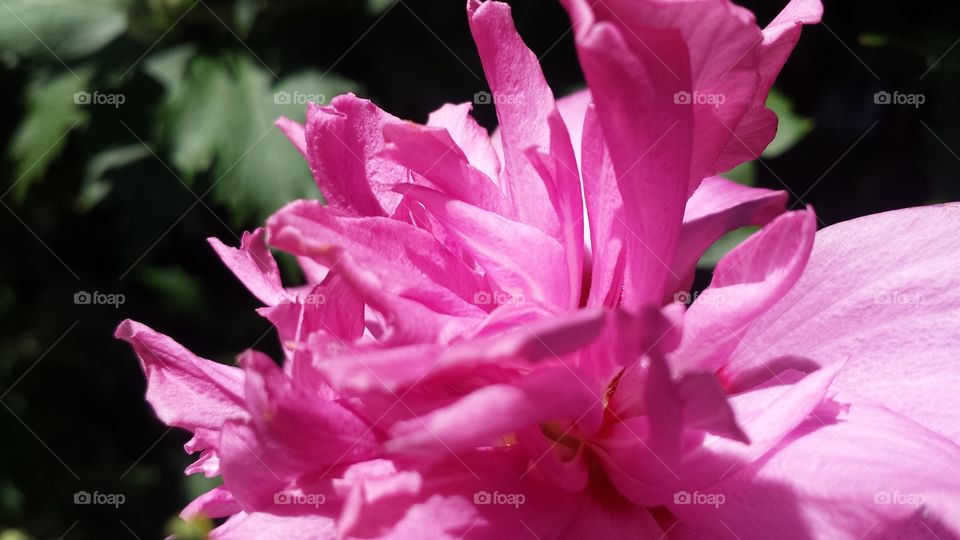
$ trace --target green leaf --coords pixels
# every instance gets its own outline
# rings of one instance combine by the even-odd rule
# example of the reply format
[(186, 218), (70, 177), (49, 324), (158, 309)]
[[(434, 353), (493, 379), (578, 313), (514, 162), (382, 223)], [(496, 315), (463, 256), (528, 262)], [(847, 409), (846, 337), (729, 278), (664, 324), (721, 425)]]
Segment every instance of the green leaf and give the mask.
[(766, 105), (775, 112), (779, 120), (777, 132), (775, 138), (762, 153), (763, 157), (773, 158), (782, 154), (792, 147), (811, 131), (814, 125), (812, 119), (800, 116), (794, 113), (791, 101), (784, 95), (774, 89), (768, 95)]
[(337, 94), (356, 89), (356, 85), (341, 78), (312, 71), (299, 72), (274, 83), (274, 76), (265, 67), (245, 56), (226, 56), (221, 58), (197, 57), (190, 61), (181, 79), (169, 72), (157, 77), (169, 87), (163, 131), (165, 140), (172, 153), (171, 161), (184, 175), (191, 177), (202, 172), (210, 172), (212, 197), (217, 202), (229, 206), (239, 221), (261, 219), (287, 202), (300, 198), (319, 196), (304, 160), (273, 124), (281, 114), (303, 122), (307, 101), (324, 103)]
[(0, 540), (29, 540), (29, 536), (21, 530), (15, 529), (6, 529), (0, 532)]
[(238, 33), (242, 36), (248, 35), (253, 26), (256, 21), (256, 17), (260, 7), (259, 0), (234, 0), (233, 9), (233, 17)]
[(751, 186), (755, 184), (756, 169), (755, 162), (751, 161), (749, 162), (745, 162), (725, 173), (721, 174), (721, 176), (733, 181), (744, 185)]
[(182, 490), (186, 500), (192, 500), (209, 491), (223, 484), (222, 479), (218, 477), (210, 478), (203, 475), (193, 475), (187, 476), (182, 479)]
[(232, 111), (243, 111), (239, 114), (227, 114), (219, 126), (221, 139), (216, 165), (213, 170), (213, 196), (216, 201), (229, 206), (240, 220), (262, 218), (289, 201), (314, 195), (316, 191), (310, 180), (307, 166), (292, 146), (272, 124), (281, 113), (271, 90), (271, 77), (269, 73), (243, 56), (234, 65), (234, 75), (230, 103)]
[(63, 61), (81, 57), (96, 51), (124, 32), (127, 28), (126, 1), (120, 0), (4, 0), (0, 7), (0, 49), (25, 58), (47, 57), (51, 54)]
[(858, 40), (859, 44), (866, 47), (884, 47), (890, 42), (889, 37), (884, 35), (878, 34), (866, 33), (859, 35)]
[(367, 9), (369, 13), (374, 14), (379, 14), (391, 6), (397, 0), (367, 0)]
[(142, 144), (137, 143), (125, 146), (109, 148), (94, 155), (86, 164), (83, 183), (77, 198), (76, 204), (80, 212), (88, 211), (98, 204), (110, 191), (113, 186), (113, 181), (106, 176), (108, 172), (118, 169), (144, 158), (150, 154), (149, 149)]
[(64, 148), (70, 131), (86, 124), (90, 115), (78, 97), (88, 85), (90, 76), (88, 70), (75, 70), (76, 74), (68, 72), (62, 72), (51, 76), (36, 72), (27, 86), (27, 104), (24, 118), (14, 133), (9, 153), (14, 163), (14, 171), (12, 187), (15, 199), (21, 200), (32, 183), (43, 177), (49, 166)]
[(313, 70), (304, 70), (285, 77), (277, 82), (274, 86), (271, 99), (274, 114), (286, 116), (300, 122), (304, 121), (307, 101), (312, 101), (319, 104), (326, 104), (336, 96), (348, 92), (357, 91), (358, 87), (356, 83), (332, 74), (324, 76)]
[(181, 45), (162, 50), (143, 60), (143, 71), (161, 83), (168, 92), (173, 91), (182, 85), (186, 74), (186, 70), (190, 60), (196, 56), (196, 49), (191, 45)]
[(173, 86), (169, 95), (164, 115), (169, 121), (167, 137), (172, 141), (171, 161), (184, 175), (189, 182), (196, 173), (208, 170), (212, 165), (218, 151), (225, 142), (225, 123), (231, 114), (242, 114), (231, 104), (234, 83), (222, 62), (213, 58), (200, 56), (187, 65), (187, 71), (181, 83)]
[(697, 267), (701, 269), (710, 269), (714, 268), (721, 258), (755, 232), (760, 228), (752, 225), (731, 231), (716, 241), (704, 254), (698, 262)]
[(199, 281), (179, 267), (163, 267), (149, 266), (141, 273), (141, 279), (162, 301), (166, 303), (176, 312), (190, 311), (195, 312), (201, 312), (203, 305), (203, 290)]
[(186, 521), (178, 517), (171, 518), (167, 526), (167, 531), (171, 537), (181, 540), (202, 540), (206, 539), (213, 528), (213, 524), (211, 520), (201, 515), (190, 520)]

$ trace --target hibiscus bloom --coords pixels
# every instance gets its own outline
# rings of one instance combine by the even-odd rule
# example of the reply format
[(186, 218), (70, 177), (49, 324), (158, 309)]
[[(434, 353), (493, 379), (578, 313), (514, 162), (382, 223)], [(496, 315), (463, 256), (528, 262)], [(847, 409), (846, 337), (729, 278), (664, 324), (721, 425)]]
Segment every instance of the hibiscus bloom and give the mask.
[[(182, 516), (228, 517), (213, 538), (663, 538), (837, 538), (951, 536), (960, 534), (960, 424), (952, 410), (960, 402), (944, 390), (960, 381), (960, 371), (951, 368), (960, 318), (956, 309), (960, 206), (902, 209), (817, 230), (813, 209), (785, 212), (785, 193), (739, 186), (714, 175), (756, 156), (775, 134), (776, 118), (763, 104), (774, 79), (799, 36), (801, 25), (819, 21), (821, 6), (816, 0), (794, 0), (762, 31), (749, 12), (724, 0), (566, 1), (588, 89), (555, 102), (535, 59), (515, 31), (507, 4), (470, 0), (467, 12), (500, 121), (492, 137), (471, 118), (469, 104), (443, 106), (423, 125), (402, 121), (351, 94), (309, 109), (305, 127), (283, 119), (278, 123), (306, 158), (328, 204), (303, 200), (285, 206), (235, 248), (211, 241), (225, 263), (260, 301), (284, 344), (283, 367), (255, 350), (241, 354), (239, 368), (204, 360), (144, 325), (126, 320), (116, 334), (133, 345), (148, 377), (147, 397), (162, 421), (194, 432), (185, 449), (201, 456), (186, 472), (222, 477), (223, 484), (189, 504)], [(721, 234), (747, 224), (764, 227), (720, 260), (709, 286), (686, 307), (696, 260)], [(299, 257), (308, 284), (284, 287), (268, 244)], [(893, 230), (909, 241), (889, 242)]]

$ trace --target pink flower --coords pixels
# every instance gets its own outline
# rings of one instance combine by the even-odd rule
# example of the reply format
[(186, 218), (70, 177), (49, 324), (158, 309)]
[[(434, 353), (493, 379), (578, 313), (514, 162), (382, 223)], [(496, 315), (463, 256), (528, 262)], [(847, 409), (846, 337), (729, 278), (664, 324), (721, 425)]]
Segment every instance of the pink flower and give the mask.
[[(723, 0), (566, 1), (589, 90), (555, 102), (536, 60), (517, 35), (506, 3), (469, 1), (468, 15), (501, 123), (491, 138), (471, 117), (469, 104), (443, 106), (423, 126), (397, 119), (353, 95), (339, 96), (327, 107), (310, 106), (305, 127), (284, 119), (278, 123), (305, 156), (328, 203), (294, 201), (233, 249), (211, 239), (223, 261), (265, 306), (259, 311), (277, 326), (286, 353), (282, 369), (260, 352), (246, 351), (235, 368), (204, 360), (138, 322), (124, 321), (116, 334), (133, 345), (148, 377), (147, 397), (162, 421), (195, 433), (185, 449), (201, 456), (186, 472), (222, 477), (224, 484), (189, 504), (182, 516), (231, 517), (212, 534), (216, 538), (714, 538), (836, 538), (960, 536), (960, 399), (946, 390), (960, 381), (957, 358), (960, 205), (911, 209), (871, 216), (818, 231), (812, 209), (785, 212), (785, 193), (743, 187), (713, 175), (755, 156), (773, 137), (777, 119), (762, 104), (803, 25), (820, 20), (817, 0), (795, 0), (762, 31), (748, 12)], [(694, 265), (704, 250), (725, 232), (749, 224), (765, 226), (719, 261), (710, 285), (686, 308)], [(308, 285), (285, 288), (266, 242), (300, 259)]]

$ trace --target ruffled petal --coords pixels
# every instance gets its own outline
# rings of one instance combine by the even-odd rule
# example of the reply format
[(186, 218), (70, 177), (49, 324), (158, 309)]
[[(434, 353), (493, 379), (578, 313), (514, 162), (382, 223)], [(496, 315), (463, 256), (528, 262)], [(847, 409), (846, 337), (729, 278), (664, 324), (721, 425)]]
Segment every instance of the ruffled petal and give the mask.
[(131, 344), (139, 358), (147, 378), (147, 399), (153, 407), (157, 415), (164, 423), (193, 431), (199, 428), (217, 430), (226, 418), (241, 418), (247, 416), (243, 406), (243, 372), (239, 369), (197, 357), (170, 338), (157, 332), (142, 324), (126, 319), (117, 328), (115, 336)]
[(426, 126), (445, 128), (457, 146), (463, 151), (471, 165), (482, 172), (499, 187), (500, 183), (500, 160), (494, 149), (486, 129), (479, 125), (470, 114), (472, 103), (462, 103), (460, 104), (446, 104), (430, 114)]
[(693, 281), (696, 264), (707, 249), (725, 234), (738, 228), (752, 225), (759, 226), (765, 225), (785, 210), (787, 192), (744, 186), (720, 177), (707, 177), (687, 201), (677, 251), (672, 264), (673, 272), (667, 291), (668, 298), (678, 291), (688, 291)]
[(391, 428), (392, 438), (384, 444), (389, 453), (431, 449), (444, 452), (491, 444), (498, 438), (519, 429), (550, 420), (568, 420), (576, 422), (585, 433), (595, 431), (601, 422), (602, 396), (599, 389), (590, 387), (576, 371), (564, 366), (540, 370), (519, 379), (512, 384), (490, 385), (472, 393), (449, 406), (411, 420), (399, 423)]
[(253, 294), (265, 304), (271, 306), (278, 304), (287, 299), (287, 295), (281, 283), (280, 274), (275, 260), (265, 242), (265, 233), (263, 228), (259, 228), (251, 232), (244, 232), (241, 241), (241, 246), (237, 248), (232, 248), (225, 245), (219, 240), (211, 237), (208, 241), (223, 262), (246, 287)]
[(181, 511), (180, 517), (185, 520), (189, 520), (200, 517), (213, 518), (218, 518), (230, 516), (241, 511), (240, 507), (236, 502), (230, 492), (222, 486), (219, 486), (201, 495), (193, 501)]
[(474, 294), (482, 289), (482, 282), (479, 276), (440, 244), (428, 232), (405, 223), (385, 217), (351, 217), (342, 215), (315, 201), (299, 201), (287, 205), (269, 218), (267, 227), (272, 244), (293, 254), (310, 257), (331, 266), (341, 261), (332, 248), (338, 247), (344, 250), (369, 273), (376, 275), (385, 290), (390, 293), (419, 302), (437, 312), (465, 316), (479, 316), (484, 312), (473, 304)]
[[(579, 216), (582, 209), (576, 161), (567, 131), (535, 54), (527, 47), (515, 30), (509, 5), (501, 2), (469, 0), (467, 6), (469, 23), (491, 90), (498, 118), (505, 165), (501, 184), (509, 195), (521, 222), (539, 229), (562, 243), (578, 222), (569, 220), (571, 215)], [(554, 157), (557, 163), (557, 176), (552, 179), (543, 179), (526, 154), (531, 150)], [(573, 235), (582, 247), (582, 228), (580, 234)]]
[(823, 363), (847, 361), (835, 384), (896, 411), (955, 441), (960, 441), (960, 395), (952, 390), (960, 386), (960, 372), (957, 368), (960, 348), (960, 204), (907, 209), (865, 217), (831, 226), (817, 233), (815, 244), (803, 276), (789, 293), (752, 324), (723, 371), (734, 389), (747, 387), (789, 367), (804, 368), (804, 357)]
[(683, 371), (714, 371), (723, 365), (730, 354), (738, 345), (740, 337), (760, 315), (787, 293), (800, 277), (812, 248), (816, 231), (816, 218), (812, 210), (785, 213), (724, 256), (716, 266), (710, 286), (701, 293), (685, 313), (683, 342), (673, 356), (676, 366)]
[(271, 359), (262, 353), (247, 351), (240, 360), (246, 372), (245, 391), (247, 404), (252, 420), (251, 426), (256, 430), (258, 453), (269, 457), (272, 471), (278, 474), (291, 476), (340, 463), (347, 464), (371, 458), (377, 453), (378, 441), (366, 423), (340, 404), (320, 397), (306, 389), (296, 387), (291, 379), (279, 369)]
[(387, 145), (382, 155), (420, 175), (442, 192), (486, 210), (510, 217), (515, 213), (497, 185), (481, 171), (473, 167), (460, 147), (456, 144), (447, 131), (441, 128), (421, 126), (412, 123), (384, 126), (384, 135)]
[(506, 302), (522, 303), (528, 299), (563, 307), (571, 306), (571, 291), (569, 274), (557, 270), (566, 268), (566, 254), (558, 242), (538, 229), (503, 217), (421, 187), (412, 187), (405, 191), (406, 196), (424, 205), (473, 257), (485, 271), (487, 278), (498, 287), (497, 291), (487, 291), (476, 298), (475, 303), (494, 306), (494, 292), (507, 294)]
[(328, 106), (319, 106), (309, 103), (305, 135), (310, 167), (320, 190), (331, 206), (351, 215), (368, 216), (391, 215), (401, 198), (386, 187), (409, 180), (409, 175), (401, 166), (377, 156), (385, 145), (382, 131), (384, 126), (401, 121), (376, 107), (371, 101), (358, 98), (351, 93), (334, 98)]
[(591, 91), (617, 183), (623, 199), (623, 218), (626, 231), (636, 240), (639, 247), (627, 254), (622, 300), (625, 307), (635, 309), (646, 303), (658, 303), (663, 295), (679, 232), (690, 173), (693, 121), (692, 108), (676, 105), (674, 95), (691, 87), (690, 66), (687, 47), (678, 31), (641, 28), (626, 29), (602, 17), (603, 6), (595, 8), (584, 0), (570, 0), (565, 3), (574, 24), (578, 55)]

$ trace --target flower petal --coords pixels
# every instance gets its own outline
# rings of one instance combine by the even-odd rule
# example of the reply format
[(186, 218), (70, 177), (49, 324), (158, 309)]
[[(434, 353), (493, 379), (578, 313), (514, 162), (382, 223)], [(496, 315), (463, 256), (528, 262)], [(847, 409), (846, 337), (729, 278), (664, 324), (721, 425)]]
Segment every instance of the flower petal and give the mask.
[(377, 156), (384, 146), (382, 130), (385, 125), (400, 122), (367, 100), (359, 99), (351, 93), (334, 98), (329, 106), (317, 106), (311, 103), (308, 107), (305, 135), (311, 170), (323, 195), (331, 206), (352, 215), (368, 216), (391, 215), (401, 197), (383, 187), (406, 181), (409, 175), (400, 166)]
[(689, 54), (680, 32), (639, 28), (623, 29), (608, 20), (600, 18), (586, 0), (567, 0), (565, 4), (574, 23), (578, 55), (589, 85), (624, 204), (623, 217), (627, 231), (640, 245), (628, 255), (623, 286), (623, 305), (633, 310), (646, 303), (659, 303), (664, 291), (679, 232), (690, 176), (693, 118), (691, 108), (675, 104), (675, 94), (690, 88)]
[(587, 109), (592, 101), (592, 97), (588, 88), (567, 95), (557, 100), (556, 104), (559, 112), (568, 130), (577, 163), (581, 163), (581, 154), (583, 134), (583, 128)]
[(707, 177), (687, 201), (680, 238), (672, 266), (677, 278), (672, 278), (667, 290), (668, 296), (680, 291), (688, 291), (692, 283), (697, 262), (706, 250), (723, 235), (738, 228), (753, 225), (765, 225), (784, 211), (787, 198), (786, 192), (755, 188), (741, 185), (721, 177)]
[(212, 540), (333, 540), (338, 538), (334, 520), (329, 517), (317, 515), (282, 516), (264, 512), (240, 513), (212, 531), (208, 537)]
[(566, 269), (566, 255), (561, 245), (538, 229), (503, 217), (451, 198), (430, 189), (414, 186), (405, 190), (406, 196), (424, 205), (447, 229), (477, 261), (491, 281), (516, 302), (521, 302), (530, 299), (562, 307), (571, 307), (570, 278), (566, 272), (558, 272), (558, 269)]
[(595, 107), (591, 103), (586, 109), (583, 124), (581, 164), (585, 205), (589, 223), (591, 257), (589, 297), (586, 304), (591, 307), (604, 306), (613, 307), (619, 305), (623, 288), (624, 268), (628, 255), (636, 249), (643, 249), (628, 231), (623, 213), (623, 202), (614, 169)]
[(657, 507), (670, 501), (677, 490), (694, 490), (710, 484), (761, 457), (807, 418), (823, 400), (831, 382), (836, 374), (838, 366), (832, 366), (803, 377), (796, 377), (787, 383), (734, 396), (728, 399), (739, 427), (746, 434), (749, 444), (735, 440), (727, 434), (719, 436), (696, 431), (685, 431), (681, 453), (675, 456), (652, 446), (653, 436), (662, 436), (651, 430), (648, 416), (630, 418), (607, 429), (598, 444), (597, 452), (617, 489), (637, 504)]
[[(953, 411), (960, 410), (960, 394), (951, 390), (960, 386), (960, 371), (956, 368), (960, 350), (960, 224), (960, 204), (907, 209), (864, 217), (820, 230), (808, 264), (800, 280), (791, 291), (750, 327), (723, 372), (734, 389), (747, 387), (797, 363), (797, 358), (809, 358), (821, 363), (847, 361), (835, 384), (881, 404), (955, 441), (960, 441), (960, 419)], [(900, 234), (900, 241), (890, 241), (894, 234)]]
[[(521, 222), (541, 230), (566, 246), (568, 250), (576, 248), (565, 239), (571, 237), (582, 246), (582, 234), (572, 235), (582, 211), (579, 177), (574, 152), (568, 133), (535, 54), (527, 48), (515, 29), (509, 5), (503, 2), (470, 0), (467, 4), (469, 24), (492, 92), (492, 99), (496, 106), (505, 164), (503, 186), (510, 198)], [(543, 178), (530, 161), (528, 155), (529, 151), (550, 156), (555, 163), (554, 178)]]
[(147, 399), (153, 407), (158, 417), (166, 424), (192, 430), (202, 428), (218, 430), (226, 418), (246, 417), (243, 407), (243, 372), (239, 369), (197, 357), (170, 338), (157, 332), (142, 324), (126, 319), (117, 328), (115, 336), (131, 344), (140, 360), (147, 378)]
[(710, 286), (702, 292), (685, 313), (683, 342), (673, 356), (675, 365), (682, 371), (713, 371), (722, 366), (738, 344), (740, 337), (760, 315), (790, 290), (803, 271), (813, 244), (816, 230), (816, 218), (812, 210), (785, 213), (724, 256), (717, 265)]
[(762, 32), (762, 39), (756, 46), (756, 52), (759, 62), (757, 66), (760, 76), (759, 88), (753, 105), (736, 127), (729, 125), (735, 134), (724, 149), (715, 166), (716, 173), (728, 170), (745, 161), (756, 159), (776, 134), (777, 119), (774, 113), (765, 107), (765, 99), (776, 77), (799, 39), (802, 25), (819, 23), (824, 8), (819, 0), (791, 0), (779, 15)]
[(327, 265), (334, 265), (340, 259), (332, 255), (331, 247), (338, 246), (344, 248), (357, 263), (363, 265), (365, 270), (376, 275), (387, 291), (419, 302), (437, 312), (458, 315), (482, 315), (482, 311), (472, 303), (474, 294), (482, 288), (480, 277), (441, 245), (427, 232), (406, 223), (384, 217), (352, 217), (341, 215), (315, 201), (297, 201), (286, 206), (269, 218), (267, 226), (272, 244), (293, 254), (312, 257)]
[(475, 121), (470, 114), (473, 104), (467, 103), (460, 104), (446, 104), (430, 114), (426, 126), (445, 128), (457, 146), (463, 151), (471, 165), (481, 171), (499, 187), (500, 175), (500, 160), (494, 149), (487, 131)]
[(265, 242), (265, 233), (263, 228), (259, 228), (251, 232), (244, 232), (241, 241), (241, 246), (237, 248), (232, 248), (225, 245), (218, 239), (212, 237), (207, 240), (223, 262), (246, 287), (253, 294), (265, 304), (271, 306), (278, 304), (286, 299), (287, 295), (281, 283), (279, 271), (275, 260)]
[(512, 216), (513, 210), (496, 184), (479, 170), (470, 165), (465, 154), (454, 142), (449, 133), (441, 128), (421, 126), (411, 123), (384, 126), (384, 135), (387, 145), (382, 155), (424, 177), (442, 192), (491, 212), (495, 212), (508, 217)]
[(270, 458), (271, 469), (278, 474), (291, 476), (339, 463), (347, 464), (371, 458), (376, 453), (377, 441), (371, 430), (361, 419), (338, 403), (320, 397), (305, 389), (295, 387), (292, 380), (278, 368), (268, 356), (254, 351), (248, 351), (239, 358), (245, 370), (245, 392), (247, 403), (257, 435), (259, 451)]
[(218, 486), (198, 497), (180, 512), (180, 517), (185, 520), (190, 520), (198, 517), (215, 518), (230, 516), (241, 511), (241, 507), (237, 504), (229, 490), (222, 486)]
[(290, 141), (298, 151), (305, 159), (309, 160), (309, 155), (307, 149), (305, 130), (305, 126), (284, 116), (282, 116), (275, 121), (275, 124)]
[(926, 537), (933, 530), (945, 531), (947, 538), (960, 533), (960, 515), (955, 507), (960, 488), (960, 447), (907, 419), (876, 406), (855, 402), (835, 420), (811, 417), (764, 458), (712, 485), (698, 490), (705, 495), (713, 495), (718, 504), (677, 504), (674, 500), (667, 505), (680, 521), (707, 534), (721, 537), (806, 539), (811, 537), (856, 538)]
[(519, 379), (513, 383), (487, 386), (470, 394), (449, 406), (411, 420), (396, 424), (391, 430), (393, 437), (384, 447), (390, 452), (408, 452), (412, 450), (435, 450), (444, 452), (491, 444), (496, 439), (519, 429), (550, 420), (571, 420), (579, 424), (585, 432), (595, 431), (601, 419), (602, 399), (599, 389), (593, 389), (570, 367), (556, 367), (536, 371)]

